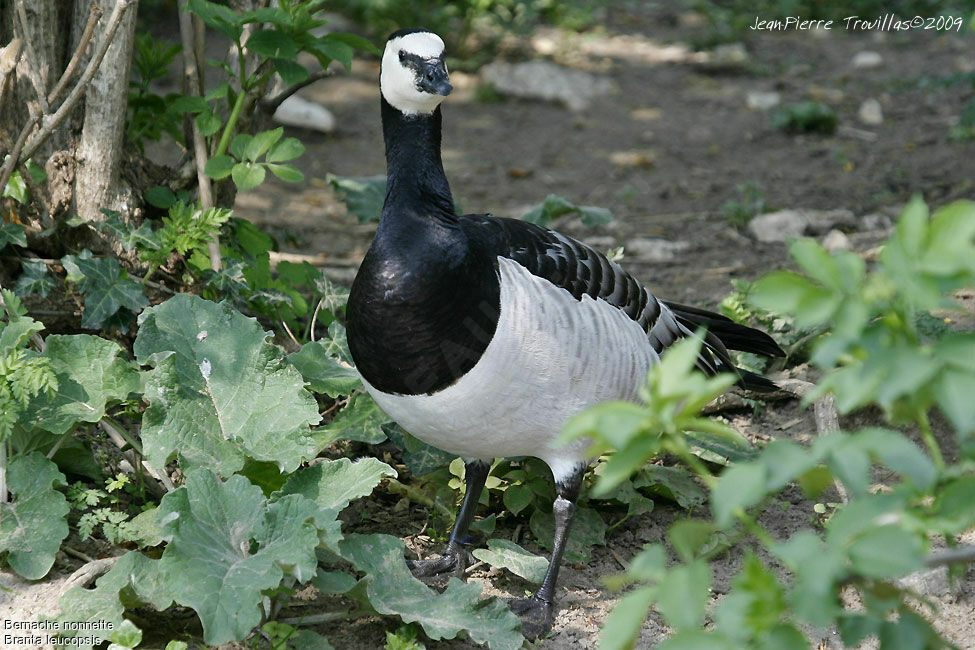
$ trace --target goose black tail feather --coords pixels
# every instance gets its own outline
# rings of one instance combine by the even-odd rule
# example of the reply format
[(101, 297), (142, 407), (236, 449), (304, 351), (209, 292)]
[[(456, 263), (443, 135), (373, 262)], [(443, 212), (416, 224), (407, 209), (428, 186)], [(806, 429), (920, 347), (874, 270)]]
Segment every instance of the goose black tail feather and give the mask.
[(782, 357), (786, 354), (769, 335), (759, 330), (739, 324), (722, 315), (698, 308), (677, 303), (665, 302), (680, 323), (689, 329), (694, 330), (702, 326), (707, 328), (705, 342), (708, 352), (718, 357), (717, 363), (713, 365), (715, 370), (724, 371), (736, 371), (740, 378), (738, 383), (742, 388), (759, 392), (769, 392), (779, 389), (776, 384), (762, 375), (735, 367), (728, 356), (725, 348), (748, 352), (770, 357)]
[(671, 302), (664, 303), (673, 311), (679, 322), (691, 329), (695, 329), (701, 326), (707, 327), (708, 331), (715, 334), (727, 348), (772, 357), (782, 357), (786, 354), (769, 335), (759, 330), (737, 323), (722, 315), (698, 308)]

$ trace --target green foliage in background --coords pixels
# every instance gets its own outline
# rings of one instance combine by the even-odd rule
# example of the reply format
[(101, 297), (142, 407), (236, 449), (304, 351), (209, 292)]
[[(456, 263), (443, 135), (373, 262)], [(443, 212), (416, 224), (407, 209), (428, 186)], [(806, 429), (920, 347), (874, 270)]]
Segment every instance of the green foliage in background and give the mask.
[[(828, 253), (812, 239), (795, 240), (789, 249), (801, 272), (777, 271), (753, 283), (747, 297), (752, 306), (793, 320), (798, 327), (823, 329), (813, 345), (811, 361), (825, 373), (805, 402), (831, 395), (841, 413), (879, 405), (891, 424), (914, 426), (925, 448), (894, 428), (878, 427), (822, 435), (807, 447), (786, 439), (770, 442), (753, 459), (736, 462), (717, 476), (687, 448), (682, 432), (700, 430), (732, 437), (722, 426), (694, 414), (729, 381), (719, 377), (707, 380), (691, 370), (698, 343), (690, 339), (671, 350), (640, 393), (646, 404), (612, 403), (601, 405), (573, 418), (564, 430), (567, 438), (586, 436), (599, 448), (618, 449), (594, 488), (597, 493), (611, 489), (662, 449), (672, 452), (692, 468), (710, 492), (710, 518), (680, 518), (667, 530), (667, 544), (650, 543), (612, 583), (618, 587), (634, 584), (604, 625), (600, 648), (631, 648), (651, 606), (675, 632), (661, 648), (809, 648), (799, 623), (819, 628), (836, 625), (844, 644), (853, 647), (873, 636), (883, 648), (931, 648), (947, 646), (927, 620), (913, 609), (913, 594), (896, 579), (942, 560), (929, 556), (932, 540), (944, 537), (951, 546), (959, 534), (975, 526), (975, 418), (969, 404), (975, 387), (975, 332), (931, 331), (923, 315), (959, 308), (950, 297), (954, 290), (975, 285), (975, 203), (963, 201), (944, 206), (931, 215), (920, 198), (907, 205), (873, 269), (851, 252)], [(809, 498), (817, 498), (834, 485), (842, 485), (845, 495), (821, 530), (806, 529), (780, 540), (758, 522), (765, 502), (794, 482)], [(711, 584), (709, 561), (735, 541), (750, 538), (765, 549), (765, 559), (749, 551), (705, 631), (702, 627)], [(957, 455), (946, 458), (929, 422), (935, 406), (946, 416)], [(896, 479), (883, 491), (871, 490), (873, 466), (884, 465)], [(864, 607), (856, 611), (844, 607), (839, 594), (853, 588)]]

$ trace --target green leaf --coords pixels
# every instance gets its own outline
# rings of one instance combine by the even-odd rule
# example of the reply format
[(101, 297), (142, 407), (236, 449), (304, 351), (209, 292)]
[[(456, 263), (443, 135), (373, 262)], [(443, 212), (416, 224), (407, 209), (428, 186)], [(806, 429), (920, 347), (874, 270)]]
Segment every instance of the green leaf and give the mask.
[(108, 234), (121, 244), (127, 251), (131, 252), (137, 248), (143, 251), (154, 251), (159, 250), (161, 246), (158, 236), (150, 227), (148, 223), (144, 223), (136, 228), (133, 224), (123, 221), (118, 213), (109, 213), (104, 221), (93, 224), (99, 231)]
[(321, 421), (314, 398), (304, 389), (301, 375), (287, 363), (283, 350), (267, 342), (268, 335), (254, 319), (245, 317), (225, 303), (215, 303), (187, 294), (180, 294), (159, 305), (146, 310), (133, 348), (139, 363), (155, 366), (147, 375), (146, 394), (150, 404), (144, 415), (142, 434), (147, 461), (160, 469), (177, 453), (184, 469), (207, 467), (226, 476), (242, 468), (245, 456), (277, 463), (282, 471), (293, 471), (303, 459), (313, 457), (315, 448), (309, 435), (310, 426)]
[(155, 186), (145, 191), (144, 196), (145, 200), (150, 204), (161, 209), (169, 209), (178, 199), (170, 188), (163, 186)]
[(206, 164), (204, 170), (206, 175), (216, 180), (222, 180), (231, 174), (235, 165), (235, 160), (226, 154), (222, 154), (209, 159)]
[(194, 609), (202, 620), (206, 644), (213, 645), (244, 639), (261, 621), (262, 590), (276, 588), (286, 574), (293, 576), (301, 583), (315, 575), (317, 563), (314, 550), (318, 543), (317, 531), (309, 521), (315, 516), (315, 507), (301, 496), (291, 495), (274, 502), (267, 502), (260, 490), (238, 474), (223, 482), (207, 470), (189, 472), (184, 486), (166, 495), (159, 506), (160, 518), (169, 522), (166, 529), (169, 542), (159, 564), (160, 571), (170, 576), (171, 588), (177, 603)]
[(765, 497), (767, 477), (765, 465), (757, 463), (747, 463), (733, 466), (725, 470), (720, 477), (717, 484), (711, 491), (711, 506), (715, 521), (719, 527), (727, 527), (734, 521), (735, 513), (739, 508), (746, 509), (758, 503)]
[(700, 630), (693, 630), (687, 629), (679, 632), (658, 645), (654, 646), (655, 650), (700, 650), (704, 649), (711, 650), (740, 650), (736, 644), (719, 633)]
[(325, 179), (351, 213), (357, 217), (360, 223), (379, 220), (385, 199), (386, 189), (386, 179), (385, 175), (366, 177), (340, 177), (329, 173)]
[(682, 468), (657, 465), (648, 465), (642, 471), (640, 477), (634, 479), (634, 486), (640, 488), (646, 487), (652, 492), (677, 503), (681, 508), (689, 509), (704, 503), (707, 498), (707, 493), (699, 484), (695, 482), (691, 474)]
[[(26, 204), (29, 199), (29, 188), (18, 170), (15, 170), (11, 175), (6, 186), (2, 188), (2, 192), (0, 192), (0, 197), (9, 197), (21, 204)], [(0, 161), (7, 157), (3, 156)]]
[(129, 619), (124, 619), (118, 628), (117, 628), (110, 634), (109, 639), (111, 643), (108, 650), (122, 650), (127, 648), (131, 649), (138, 645), (142, 642), (143, 634), (141, 630), (132, 623)]
[(333, 39), (344, 43), (358, 50), (372, 54), (376, 56), (382, 56), (382, 50), (378, 48), (369, 40), (356, 34), (336, 32), (328, 35)]
[[(606, 523), (593, 508), (577, 507), (567, 542), (564, 557), (565, 561), (572, 562), (586, 563), (590, 560), (592, 546), (605, 544)], [(535, 510), (530, 519), (530, 528), (541, 546), (547, 550), (552, 550), (554, 537), (555, 519), (553, 513), (540, 510)]]
[(195, 119), (198, 128), (204, 137), (209, 137), (217, 133), (223, 124), (221, 117), (208, 110), (199, 113)]
[[(153, 560), (134, 550), (120, 557), (109, 572), (97, 579), (95, 589), (73, 587), (60, 598), (60, 616), (56, 619), (60, 622), (61, 637), (75, 638), (74, 647), (91, 647), (91, 645), (79, 644), (77, 637), (85, 636), (104, 641), (112, 634), (112, 629), (118, 629), (125, 620), (123, 616), (126, 606), (148, 605), (160, 612), (166, 609), (173, 603), (169, 587), (171, 578), (161, 573), (158, 560)], [(69, 621), (76, 624), (80, 622), (100, 623), (90, 629), (74, 630), (65, 625)], [(125, 594), (125, 606), (122, 602), (122, 593)], [(106, 623), (111, 624), (111, 629), (107, 629)]]
[(249, 162), (242, 162), (234, 165), (231, 172), (233, 180), (239, 191), (247, 191), (261, 184), (265, 180), (266, 172), (265, 167), (261, 164)]
[(55, 464), (37, 452), (26, 455), (17, 455), (10, 460), (7, 469), (7, 488), (16, 497), (13, 503), (0, 503), (0, 552), (6, 551), (8, 565), (23, 578), (35, 580), (45, 576), (53, 564), (62, 541), (69, 533), (66, 517), (70, 509), (63, 494), (52, 488), (66, 485), (66, 480)]
[(506, 509), (513, 514), (517, 515), (534, 501), (534, 491), (527, 485), (511, 485), (504, 491), (503, 498), (503, 502)]
[(688, 562), (710, 551), (727, 538), (724, 534), (717, 531), (711, 522), (691, 519), (681, 519), (676, 522), (668, 529), (667, 536), (676, 553), (684, 562)]
[(759, 278), (751, 287), (747, 296), (747, 301), (750, 305), (773, 313), (794, 316), (797, 327), (810, 328), (824, 324), (833, 316), (840, 302), (840, 296), (815, 284), (805, 277), (789, 271), (776, 271)]
[(250, 36), (245, 44), (246, 49), (269, 58), (277, 58), (292, 59), (297, 56), (297, 48), (295, 42), (288, 36), (280, 31), (264, 29), (258, 29)]
[(938, 378), (933, 387), (936, 402), (945, 415), (962, 437), (968, 437), (975, 432), (975, 408), (972, 408), (972, 395), (975, 395), (975, 372), (952, 369), (947, 369)]
[(81, 334), (76, 335), (52, 335), (47, 338), (45, 351), (42, 356), (49, 359), (58, 379), (58, 388), (52, 399), (44, 395), (33, 398), (29, 411), (30, 422), (24, 422), (26, 426), (36, 426), (56, 435), (67, 433), (80, 422), (98, 422), (106, 413), (109, 402), (124, 400), (130, 393), (140, 391), (139, 371), (133, 363), (123, 358), (121, 348), (117, 343), (98, 337)]
[(657, 609), (667, 622), (677, 630), (698, 627), (703, 619), (708, 602), (711, 579), (711, 569), (707, 562), (699, 559), (687, 564), (670, 569), (658, 585), (658, 593), (664, 595), (657, 601)]
[(577, 206), (578, 213), (583, 224), (589, 227), (593, 227), (599, 225), (604, 225), (612, 222), (613, 218), (612, 212), (606, 208), (591, 206)]
[(543, 202), (535, 206), (522, 216), (521, 219), (542, 226), (546, 226), (554, 219), (565, 214), (573, 212), (577, 210), (576, 205), (572, 202), (565, 198), (555, 194), (549, 194)]
[(328, 34), (314, 41), (309, 50), (318, 57), (320, 62), (325, 58), (339, 61), (350, 72), (352, 59), (354, 53), (351, 47), (341, 40), (336, 38), (332, 34)]
[(283, 181), (292, 183), (301, 182), (305, 179), (304, 174), (294, 166), (289, 164), (280, 164), (268, 163), (267, 166), (274, 175)]
[(796, 615), (816, 626), (828, 626), (841, 610), (836, 595), (836, 582), (845, 571), (845, 559), (840, 548), (833, 546), (826, 546), (811, 530), (804, 530), (795, 534), (788, 540), (772, 548), (773, 553), (786, 563), (795, 574), (790, 599), (792, 608)]
[(85, 309), (82, 316), (82, 327), (88, 329), (101, 329), (110, 318), (123, 307), (138, 315), (149, 303), (140, 285), (123, 273), (116, 258), (94, 258), (86, 248), (80, 255), (65, 255), (61, 260), (67, 271), (69, 281), (77, 283), (79, 288), (85, 295)]
[(398, 615), (405, 622), (418, 622), (431, 640), (454, 639), (460, 631), (465, 631), (473, 642), (487, 645), (494, 650), (519, 650), (525, 641), (520, 632), (520, 622), (505, 604), (495, 599), (484, 601), (480, 599), (482, 587), (474, 582), (465, 584), (452, 577), (445, 591), (439, 595), (413, 577), (405, 563), (403, 543), (400, 539), (385, 535), (349, 535), (340, 544), (343, 557), (367, 575), (362, 579), (366, 583), (369, 602), (379, 614)]
[(27, 247), (26, 232), (26, 228), (19, 224), (4, 221), (0, 223), (0, 249), (5, 248), (9, 243), (21, 247)]
[(545, 557), (536, 555), (527, 551), (517, 544), (502, 538), (488, 540), (488, 549), (475, 549), (472, 554), (476, 558), (485, 562), (493, 567), (506, 568), (523, 578), (537, 584), (541, 584), (547, 571), (549, 562)]
[(639, 635), (651, 604), (656, 598), (659, 590), (655, 587), (642, 587), (629, 593), (621, 599), (613, 609), (603, 625), (600, 636), (599, 650), (627, 650), (631, 648)]
[(446, 465), (454, 459), (454, 455), (427, 444), (411, 435), (394, 422), (382, 424), (382, 429), (391, 441), (403, 450), (402, 460), (415, 476), (420, 476), (428, 474)]
[(272, 130), (259, 132), (252, 137), (244, 149), (242, 160), (252, 161), (256, 161), (268, 151), (270, 147), (279, 141), (283, 135), (283, 127), (279, 127)]
[(312, 580), (312, 584), (323, 594), (344, 594), (354, 587), (358, 581), (353, 576), (341, 571), (324, 571), (320, 569), (316, 577)]
[(848, 550), (852, 570), (867, 577), (881, 579), (901, 576), (923, 567), (925, 545), (919, 535), (896, 525), (885, 525), (868, 530), (853, 541)]
[(299, 494), (315, 503), (321, 508), (337, 513), (346, 507), (352, 500), (368, 496), (384, 477), (396, 477), (397, 473), (393, 468), (375, 458), (365, 457), (352, 462), (347, 457), (334, 460), (324, 460), (291, 475), (274, 498), (295, 494)]
[(297, 138), (289, 137), (281, 140), (274, 144), (267, 152), (266, 159), (267, 163), (280, 163), (294, 159), (302, 155), (305, 151), (305, 146)]
[(378, 444), (387, 438), (381, 426), (391, 420), (367, 393), (358, 393), (351, 398), (349, 404), (327, 425), (319, 428), (313, 433), (319, 450), (338, 440), (350, 440), (374, 444)]
[(282, 58), (274, 58), (273, 61), (274, 66), (281, 79), (286, 86), (292, 86), (304, 82), (309, 78), (309, 74), (306, 68), (293, 60)]
[(22, 271), (14, 286), (15, 294), (22, 297), (36, 294), (42, 297), (46, 297), (52, 289), (56, 288), (56, 283), (49, 271), (46, 263), (38, 261), (21, 260)]
[(349, 395), (362, 385), (358, 372), (352, 367), (327, 353), (326, 348), (320, 341), (314, 341), (304, 345), (300, 351), (291, 354), (287, 359), (299, 370), (313, 392), (325, 394), (333, 398), (343, 395)]
[(243, 22), (241, 18), (237, 13), (225, 6), (206, 0), (189, 0), (186, 5), (186, 10), (199, 16), (204, 23), (222, 34), (232, 41), (237, 41), (241, 38)]

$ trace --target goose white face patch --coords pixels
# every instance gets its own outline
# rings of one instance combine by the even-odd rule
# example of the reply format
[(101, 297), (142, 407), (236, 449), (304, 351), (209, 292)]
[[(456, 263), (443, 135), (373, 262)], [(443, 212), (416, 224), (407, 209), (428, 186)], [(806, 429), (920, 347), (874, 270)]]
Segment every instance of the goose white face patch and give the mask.
[(417, 32), (394, 38), (387, 42), (381, 65), (380, 83), (382, 95), (390, 105), (407, 115), (426, 114), (432, 113), (443, 100), (445, 96), (420, 90), (417, 86), (416, 71), (401, 61), (400, 52), (426, 60), (437, 59), (444, 53), (444, 43), (440, 37), (430, 32)]

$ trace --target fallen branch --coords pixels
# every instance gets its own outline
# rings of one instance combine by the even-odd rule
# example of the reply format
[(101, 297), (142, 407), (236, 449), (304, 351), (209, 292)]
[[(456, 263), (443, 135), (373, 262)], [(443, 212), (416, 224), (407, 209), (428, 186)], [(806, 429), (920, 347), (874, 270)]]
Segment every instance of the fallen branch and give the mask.
[(85, 587), (97, 578), (111, 570), (118, 561), (120, 556), (98, 559), (87, 563), (71, 574), (62, 587), (61, 596), (73, 587)]

